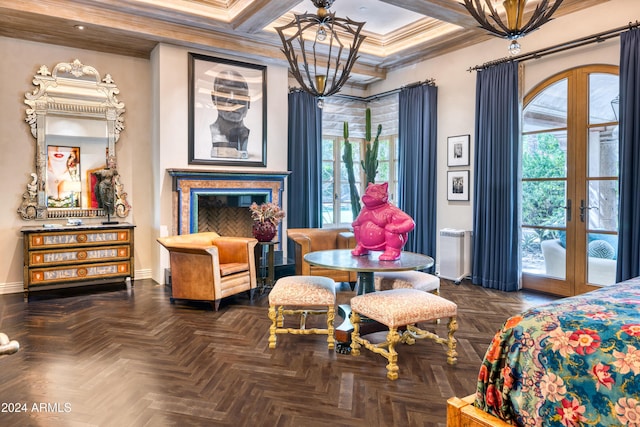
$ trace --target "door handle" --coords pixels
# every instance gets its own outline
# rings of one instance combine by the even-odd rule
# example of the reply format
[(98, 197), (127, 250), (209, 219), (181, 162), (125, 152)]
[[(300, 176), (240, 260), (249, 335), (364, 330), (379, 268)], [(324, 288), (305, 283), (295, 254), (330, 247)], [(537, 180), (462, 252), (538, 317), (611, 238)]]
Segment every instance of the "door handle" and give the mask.
[(581, 200), (580, 209), (580, 218), (581, 222), (585, 222), (586, 211), (592, 209), (597, 209), (597, 206), (586, 206), (584, 200)]
[(566, 211), (566, 220), (567, 222), (571, 221), (572, 209), (572, 204), (571, 199), (568, 199), (567, 201), (567, 205), (563, 207)]

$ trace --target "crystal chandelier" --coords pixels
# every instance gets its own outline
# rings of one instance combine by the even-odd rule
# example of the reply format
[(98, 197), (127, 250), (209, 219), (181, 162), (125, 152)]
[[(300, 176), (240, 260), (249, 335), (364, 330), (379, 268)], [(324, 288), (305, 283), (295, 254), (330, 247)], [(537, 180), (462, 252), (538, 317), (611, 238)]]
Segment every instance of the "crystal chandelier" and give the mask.
[[(505, 38), (512, 41), (509, 47), (509, 52), (513, 55), (520, 53), (520, 44), (516, 40), (535, 30), (550, 20), (553, 14), (561, 4), (563, 0), (541, 0), (527, 23), (523, 25), (523, 16), (527, 0), (506, 0), (502, 1), (502, 8), (498, 7), (494, 7), (493, 3), (499, 3), (499, 1), (493, 0), (483, 0), (490, 14), (486, 13), (482, 0), (463, 0), (462, 4), (480, 25), (480, 27), (499, 37)], [(506, 25), (499, 15), (506, 15)]]
[(282, 50), (288, 60), (291, 72), (304, 91), (322, 99), (338, 92), (347, 81), (353, 66), (358, 58), (358, 51), (365, 37), (360, 32), (365, 23), (356, 22), (349, 19), (335, 17), (335, 13), (328, 10), (335, 0), (311, 0), (317, 10), (316, 14), (307, 13), (300, 15), (294, 15), (294, 21), (284, 26), (275, 28), (281, 38), (283, 46)]

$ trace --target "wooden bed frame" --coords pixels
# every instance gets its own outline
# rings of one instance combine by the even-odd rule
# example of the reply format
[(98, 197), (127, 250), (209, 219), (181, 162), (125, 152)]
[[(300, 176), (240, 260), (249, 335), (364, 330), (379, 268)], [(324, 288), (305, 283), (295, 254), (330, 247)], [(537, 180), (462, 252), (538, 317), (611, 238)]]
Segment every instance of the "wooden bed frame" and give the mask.
[(513, 426), (493, 416), (486, 413), (472, 405), (475, 399), (475, 393), (463, 398), (453, 397), (447, 400), (447, 427), (513, 427)]

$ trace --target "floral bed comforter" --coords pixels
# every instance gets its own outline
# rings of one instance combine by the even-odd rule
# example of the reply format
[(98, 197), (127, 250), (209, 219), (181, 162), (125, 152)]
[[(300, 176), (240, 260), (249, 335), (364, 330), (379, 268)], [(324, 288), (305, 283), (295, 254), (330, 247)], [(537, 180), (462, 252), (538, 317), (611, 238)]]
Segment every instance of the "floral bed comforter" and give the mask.
[(640, 426), (640, 277), (585, 294), (560, 300), (534, 308), (510, 318), (496, 334), (485, 356), (479, 374), (475, 406), (505, 421), (521, 426)]

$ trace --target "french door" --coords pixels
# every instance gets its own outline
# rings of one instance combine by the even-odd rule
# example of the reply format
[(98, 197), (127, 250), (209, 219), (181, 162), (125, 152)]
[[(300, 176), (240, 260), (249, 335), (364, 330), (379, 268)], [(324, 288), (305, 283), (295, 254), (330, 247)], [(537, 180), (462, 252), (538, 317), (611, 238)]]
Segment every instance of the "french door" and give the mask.
[(549, 78), (531, 91), (524, 99), (522, 143), (522, 210), (521, 214), (522, 234), (521, 246), (523, 278), (523, 287), (564, 296), (574, 295), (615, 283), (618, 221), (618, 66), (592, 65), (566, 71)]

